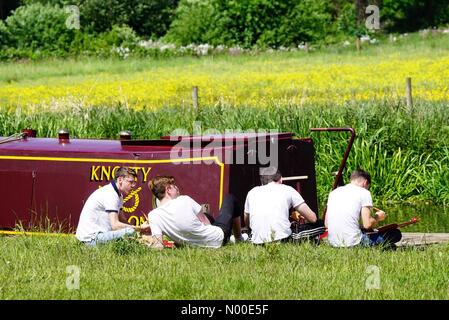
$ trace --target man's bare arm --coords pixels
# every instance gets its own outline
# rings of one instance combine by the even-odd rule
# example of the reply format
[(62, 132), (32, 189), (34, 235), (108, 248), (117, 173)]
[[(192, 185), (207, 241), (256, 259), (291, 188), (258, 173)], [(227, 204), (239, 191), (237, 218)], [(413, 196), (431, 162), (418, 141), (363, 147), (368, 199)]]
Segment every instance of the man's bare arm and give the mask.
[(245, 212), (244, 213), (244, 223), (246, 227), (249, 227), (250, 224), (248, 223), (250, 223), (249, 218), (249, 213)]
[(112, 229), (113, 231), (125, 228), (132, 228), (137, 231), (140, 231), (149, 227), (148, 223), (145, 223), (140, 226), (137, 226), (121, 222), (119, 219), (119, 213), (117, 212), (109, 212), (109, 217)]
[(364, 229), (371, 229), (375, 227), (379, 221), (383, 221), (385, 218), (385, 212), (380, 210), (381, 211), (376, 212), (375, 216), (373, 217), (372, 218), (371, 211), (372, 207), (362, 207), (361, 215), (362, 221), (362, 225)]
[(295, 207), (294, 209), (298, 211), (307, 221), (311, 223), (315, 223), (317, 221), (317, 217), (314, 211), (312, 211), (308, 205), (304, 202), (303, 203)]

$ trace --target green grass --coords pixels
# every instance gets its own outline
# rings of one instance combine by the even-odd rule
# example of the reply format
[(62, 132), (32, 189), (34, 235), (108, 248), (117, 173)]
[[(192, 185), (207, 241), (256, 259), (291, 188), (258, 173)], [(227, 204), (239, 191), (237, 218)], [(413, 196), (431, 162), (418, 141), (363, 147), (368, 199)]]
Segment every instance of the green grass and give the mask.
[(429, 35), (424, 38), (417, 33), (413, 33), (405, 37), (398, 37), (398, 42), (390, 42), (387, 37), (375, 34), (371, 36), (380, 39), (380, 44), (376, 45), (364, 44), (361, 51), (357, 52), (354, 45), (343, 47), (340, 43), (308, 52), (281, 52), (277, 51), (272, 53), (253, 51), (236, 56), (232, 56), (223, 54), (198, 58), (189, 56), (164, 58), (141, 58), (135, 57), (124, 60), (113, 58), (106, 59), (91, 57), (81, 57), (65, 59), (47, 59), (38, 61), (0, 62), (0, 84), (5, 83), (17, 82), (24, 83), (62, 81), (76, 82), (89, 76), (112, 75), (119, 75), (125, 79), (127, 75), (131, 78), (140, 72), (153, 70), (162, 68), (168, 72), (189, 69), (199, 72), (216, 73), (232, 72), (244, 65), (248, 72), (261, 70), (260, 64), (269, 59), (277, 69), (286, 69), (296, 67), (298, 59), (303, 61), (304, 65), (326, 63), (351, 63), (357, 60), (361, 65), (373, 59), (386, 59), (400, 57), (406, 59), (423, 57), (448, 55), (449, 49), (449, 37), (444, 34)]
[[(436, 299), (449, 299), (449, 245), (430, 246), (423, 249), (409, 249), (393, 252), (376, 249), (335, 249), (323, 244), (318, 247), (310, 245), (276, 244), (260, 247), (247, 244), (232, 245), (216, 250), (189, 248), (155, 251), (129, 241), (121, 241), (94, 248), (83, 247), (72, 238), (20, 237), (0, 237), (0, 299), (220, 299)], [(67, 272), (67, 266), (76, 266), (80, 272), (79, 289), (69, 290), (66, 285), (74, 274)], [(379, 267), (380, 289), (366, 289), (366, 285), (374, 274), (370, 266)]]
[[(319, 246), (282, 244), (260, 247), (244, 244), (213, 250), (188, 248), (160, 251), (152, 251), (133, 242), (122, 241), (95, 248), (82, 247), (72, 237), (0, 237), (0, 299), (299, 299), (449, 299), (449, 245), (440, 245), (389, 252), (378, 249), (334, 249), (324, 245)], [(348, 162), (348, 172), (361, 165), (373, 174), (373, 193), (375, 204), (380, 202), (389, 214), (387, 222), (402, 221), (419, 214), (423, 222), (403, 230), (423, 232), (448, 232), (449, 181), (449, 121), (448, 104), (416, 101), (414, 113), (410, 114), (401, 102), (379, 101), (378, 102), (354, 103), (338, 107), (332, 105), (314, 106), (273, 105), (266, 109), (242, 108), (221, 105), (201, 107), (198, 112), (176, 106), (151, 110), (136, 111), (121, 106), (84, 108), (27, 114), (18, 109), (13, 112), (0, 108), (0, 136), (8, 136), (28, 126), (38, 130), (38, 137), (55, 137), (59, 128), (67, 127), (74, 138), (116, 138), (119, 131), (126, 129), (131, 130), (135, 138), (147, 139), (169, 134), (179, 127), (192, 132), (194, 121), (200, 121), (203, 129), (214, 128), (223, 132), (227, 129), (271, 129), (294, 132), (298, 137), (312, 136), (315, 142), (318, 195), (322, 206), (333, 182), (331, 173), (337, 170), (346, 144), (347, 134), (311, 133), (310, 127), (353, 126), (359, 134)], [(137, 73), (159, 68), (169, 71), (190, 68), (204, 72), (231, 72), (245, 63), (246, 70), (259, 70), (260, 63), (269, 59), (280, 68), (287, 68), (300, 58), (305, 64), (327, 62), (350, 62), (356, 60), (361, 64), (370, 59), (396, 57), (410, 58), (447, 55), (449, 51), (449, 37), (441, 35), (422, 38), (417, 34), (390, 44), (384, 39), (382, 45), (365, 47), (361, 52), (355, 52), (353, 47), (333, 46), (308, 53), (252, 53), (233, 57), (224, 55), (201, 58), (184, 57), (167, 59), (144, 59), (134, 58), (127, 60), (87, 58), (33, 62), (0, 63), (0, 85), (15, 82), (26, 84), (42, 84), (62, 81), (75, 83), (89, 77), (118, 74), (124, 79), (134, 77)], [(76, 291), (66, 288), (67, 266), (78, 266), (80, 271), (80, 287)], [(371, 265), (380, 269), (380, 289), (365, 290)], [(421, 205), (405, 207), (404, 201)]]

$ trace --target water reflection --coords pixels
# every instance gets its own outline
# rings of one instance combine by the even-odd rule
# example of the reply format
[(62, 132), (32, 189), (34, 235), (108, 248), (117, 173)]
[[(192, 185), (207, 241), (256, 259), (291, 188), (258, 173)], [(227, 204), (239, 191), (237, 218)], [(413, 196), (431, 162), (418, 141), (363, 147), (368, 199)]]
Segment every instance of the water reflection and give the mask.
[[(384, 203), (386, 204), (375, 204), (375, 206), (383, 210), (387, 213), (387, 218), (378, 225), (380, 226), (392, 223), (400, 223), (408, 221), (414, 217), (420, 217), (420, 222), (401, 228), (401, 232), (417, 232), (440, 233), (449, 233), (449, 206), (438, 205), (421, 203), (422, 204), (410, 204), (406, 203), (398, 204)], [(322, 204), (319, 211), (322, 218), (322, 215), (324, 206)]]
[(392, 223), (401, 223), (409, 220), (413, 217), (419, 216), (421, 220), (417, 223), (400, 229), (403, 232), (449, 232), (449, 206), (438, 206), (430, 204), (384, 204), (381, 208), (388, 214), (386, 220), (379, 225), (382, 225)]

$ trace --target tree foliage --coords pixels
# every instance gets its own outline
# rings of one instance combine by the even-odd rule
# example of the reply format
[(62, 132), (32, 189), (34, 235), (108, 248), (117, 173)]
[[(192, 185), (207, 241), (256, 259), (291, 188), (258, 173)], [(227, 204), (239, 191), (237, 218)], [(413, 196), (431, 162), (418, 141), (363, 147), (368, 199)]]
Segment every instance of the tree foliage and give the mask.
[(81, 26), (91, 32), (99, 33), (108, 31), (112, 29), (114, 25), (127, 25), (131, 27), (140, 35), (156, 38), (163, 36), (167, 31), (170, 24), (179, 0), (21, 0), (28, 5), (36, 3), (45, 4), (56, 6), (75, 5), (79, 7), (80, 12)]
[[(367, 32), (363, 22), (366, 4), (375, 4), (379, 6), (381, 32), (410, 32), (442, 25), (449, 23), (449, 1), (445, 0), (262, 0), (62, 0), (12, 0), (0, 5), (0, 13), (4, 19), (5, 14), (10, 14), (4, 21), (0, 20), (0, 60), (5, 57), (39, 55), (43, 52), (53, 55), (79, 54), (90, 52), (106, 54), (122, 44), (128, 48), (136, 45), (140, 39), (159, 39), (181, 45), (200, 44), (239, 46), (247, 48), (256, 47), (288, 47), (297, 46), (304, 42), (312, 43), (335, 42), (348, 37), (361, 36)], [(65, 24), (69, 14), (64, 7), (68, 5), (76, 5), (79, 9), (80, 30), (69, 29)]]

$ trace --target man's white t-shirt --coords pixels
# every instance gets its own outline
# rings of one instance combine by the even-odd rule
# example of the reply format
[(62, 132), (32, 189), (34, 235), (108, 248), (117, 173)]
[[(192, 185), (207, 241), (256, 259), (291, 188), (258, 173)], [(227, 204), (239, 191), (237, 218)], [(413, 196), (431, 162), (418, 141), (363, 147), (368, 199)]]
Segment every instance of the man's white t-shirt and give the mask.
[(150, 212), (148, 217), (152, 235), (156, 236), (165, 235), (178, 244), (186, 244), (196, 246), (212, 248), (221, 248), (224, 237), (224, 233), (222, 229), (216, 226), (203, 224), (199, 219), (197, 215), (201, 210), (201, 205), (188, 196), (182, 195), (158, 207)]
[(361, 211), (362, 207), (372, 207), (372, 198), (370, 192), (364, 188), (350, 183), (332, 191), (329, 196), (327, 207), (326, 217), (328, 229), (328, 240), (331, 246), (338, 247), (348, 247), (357, 245), (360, 243), (362, 235), (360, 225)]
[(111, 183), (98, 189), (91, 194), (87, 200), (82, 210), (79, 221), (76, 233), (76, 238), (82, 242), (94, 240), (98, 233), (112, 231), (109, 215), (110, 212), (119, 212), (123, 204), (123, 199), (118, 190), (114, 188), (115, 184), (112, 181)]
[(252, 232), (251, 242), (259, 244), (283, 239), (289, 237), (292, 232), (290, 228), (291, 224), (289, 220), (289, 212), (290, 208), (295, 207), (305, 202), (299, 193), (292, 187), (274, 182), (271, 182), (265, 185), (255, 187), (248, 192), (245, 203), (245, 213), (249, 213), (250, 225)]

